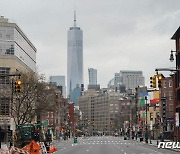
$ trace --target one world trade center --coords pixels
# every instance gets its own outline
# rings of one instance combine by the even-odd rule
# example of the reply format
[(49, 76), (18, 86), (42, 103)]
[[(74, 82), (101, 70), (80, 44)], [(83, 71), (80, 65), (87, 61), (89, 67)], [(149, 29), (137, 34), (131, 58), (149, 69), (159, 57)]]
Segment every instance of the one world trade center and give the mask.
[(70, 95), (73, 90), (77, 87), (79, 87), (79, 89), (82, 83), (83, 85), (83, 33), (79, 26), (78, 28), (76, 25), (76, 13), (74, 10), (74, 26), (69, 28), (68, 33), (67, 51), (67, 94)]

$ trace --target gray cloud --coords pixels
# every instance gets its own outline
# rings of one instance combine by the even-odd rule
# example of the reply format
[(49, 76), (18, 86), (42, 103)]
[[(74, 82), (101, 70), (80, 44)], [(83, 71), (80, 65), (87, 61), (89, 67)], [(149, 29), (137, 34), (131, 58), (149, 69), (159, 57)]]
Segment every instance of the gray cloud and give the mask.
[[(153, 75), (155, 67), (167, 67), (174, 66), (168, 61), (170, 50), (175, 48), (174, 42), (170, 39), (180, 24), (179, 22), (180, 14), (179, 8), (180, 4), (180, 0), (119, 0), (76, 0), (77, 16), (77, 24), (83, 29), (84, 35), (84, 73), (85, 83), (87, 84), (88, 79), (87, 70), (88, 67), (93, 67), (98, 69), (98, 82), (104, 87), (113, 76), (115, 72), (119, 72), (119, 70), (142, 70), (146, 79), (147, 85), (149, 81), (149, 76)], [(8, 18), (13, 19), (29, 38), (38, 50), (37, 56), (38, 70), (48, 76), (51, 75), (66, 75), (67, 51), (67, 31), (73, 24), (73, 18), (74, 0), (0, 0), (0, 15), (3, 15)]]

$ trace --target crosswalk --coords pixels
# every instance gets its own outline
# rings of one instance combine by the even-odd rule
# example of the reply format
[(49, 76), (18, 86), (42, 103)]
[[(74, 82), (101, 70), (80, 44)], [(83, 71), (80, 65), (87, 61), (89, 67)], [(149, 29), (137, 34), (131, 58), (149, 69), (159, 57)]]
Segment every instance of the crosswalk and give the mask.
[(73, 143), (73, 140), (62, 143), (57, 143), (56, 141), (56, 145), (59, 147), (67, 147), (77, 145), (93, 145), (98, 144), (96, 145), (101, 144), (110, 144), (125, 145), (141, 145), (144, 143), (138, 142), (133, 142), (135, 143), (130, 142), (127, 140), (120, 139), (114, 140), (111, 138), (98, 137), (98, 139), (97, 137), (95, 141), (94, 138), (92, 141), (91, 138), (86, 139), (82, 138), (78, 138), (78, 143)]
[(132, 143), (131, 141), (131, 143), (127, 141), (125, 143), (123, 140), (119, 140), (115, 141), (110, 140), (106, 141), (108, 140), (96, 140), (90, 141), (92, 140), (88, 141), (83, 140), (78, 143), (80, 144), (110, 144), (125, 145), (131, 145), (129, 144), (134, 145), (142, 145), (142, 143), (136, 142)]

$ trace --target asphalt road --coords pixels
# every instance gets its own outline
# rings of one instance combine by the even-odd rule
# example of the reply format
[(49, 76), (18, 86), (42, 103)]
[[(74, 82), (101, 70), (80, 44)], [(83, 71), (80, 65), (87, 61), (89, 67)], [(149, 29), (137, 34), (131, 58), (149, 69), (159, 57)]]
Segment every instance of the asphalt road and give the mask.
[(180, 152), (176, 152), (171, 150), (163, 149), (159, 149), (155, 146), (146, 144), (142, 142), (139, 142), (131, 140), (123, 140), (123, 138), (121, 137), (104, 136), (102, 137), (92, 137), (84, 139), (82, 138), (78, 138), (78, 143), (76, 144), (74, 144), (72, 139), (70, 139), (67, 141), (57, 141), (59, 140), (54, 141), (55, 146), (56, 144), (57, 150), (55, 154), (177, 154)]

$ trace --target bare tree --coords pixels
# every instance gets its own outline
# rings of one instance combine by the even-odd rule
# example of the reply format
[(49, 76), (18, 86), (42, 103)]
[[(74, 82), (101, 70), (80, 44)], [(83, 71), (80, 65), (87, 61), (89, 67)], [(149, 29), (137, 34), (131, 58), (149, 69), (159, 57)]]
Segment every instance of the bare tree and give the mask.
[[(22, 74), (21, 78), (22, 84), (22, 88), (21, 92), (15, 92), (14, 94), (13, 101), (11, 105), (11, 111), (12, 116), (14, 119), (16, 126), (19, 125), (28, 123), (32, 123), (35, 119), (37, 108), (42, 108), (45, 106), (46, 100), (47, 95), (45, 93), (46, 83), (42, 81), (42, 76), (38, 76), (36, 73), (28, 72), (30, 73)], [(40, 105), (41, 104), (39, 102), (45, 103)]]

